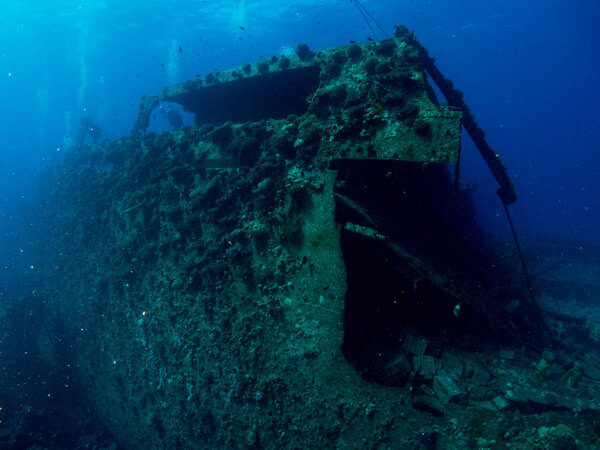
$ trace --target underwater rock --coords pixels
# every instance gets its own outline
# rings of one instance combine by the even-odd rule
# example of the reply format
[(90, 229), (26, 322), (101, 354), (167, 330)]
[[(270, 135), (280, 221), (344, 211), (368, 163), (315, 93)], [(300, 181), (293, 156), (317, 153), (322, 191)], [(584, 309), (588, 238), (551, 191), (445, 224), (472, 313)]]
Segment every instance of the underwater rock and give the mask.
[(364, 372), (363, 375), (366, 380), (375, 381), (385, 386), (391, 386), (400, 387), (406, 384), (412, 372), (412, 366), (408, 357), (404, 352), (400, 352), (389, 359), (389, 361), (378, 366), (373, 370)]
[(412, 398), (412, 405), (417, 409), (431, 414), (435, 416), (444, 416), (444, 409), (443, 405), (440, 400), (431, 394), (427, 393), (422, 393), (416, 392)]
[(449, 402), (465, 404), (467, 403), (467, 396), (450, 377), (443, 373), (434, 376), (433, 387), (437, 397), (444, 405)]

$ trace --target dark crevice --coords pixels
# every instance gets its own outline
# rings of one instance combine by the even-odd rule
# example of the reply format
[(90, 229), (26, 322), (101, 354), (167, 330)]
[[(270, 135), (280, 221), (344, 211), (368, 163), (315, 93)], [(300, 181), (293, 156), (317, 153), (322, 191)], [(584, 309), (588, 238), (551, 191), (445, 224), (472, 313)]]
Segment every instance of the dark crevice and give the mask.
[(210, 123), (215, 124), (230, 121), (238, 122), (257, 121), (265, 119), (282, 119), (291, 114), (303, 115), (308, 109), (307, 97), (317, 89), (319, 81), (320, 66), (306, 66), (282, 71), (263, 74), (222, 83), (217, 82), (199, 89), (167, 97), (168, 101), (179, 103), (188, 111), (194, 113), (196, 123)]
[(509, 275), (499, 270), (493, 254), (488, 253), (483, 238), (474, 221), (470, 199), (463, 193), (455, 194), (447, 167), (441, 165), (391, 161), (337, 161), (331, 166), (339, 171), (336, 186), (336, 221), (343, 226), (341, 244), (347, 271), (347, 290), (344, 317), (344, 334), (343, 351), (349, 362), (368, 380), (390, 384), (385, 367), (404, 353), (403, 346), (408, 335), (421, 337), (428, 341), (427, 352), (445, 347), (478, 350), (484, 345), (500, 341), (515, 342), (513, 334), (518, 332), (509, 328), (504, 302), (512, 295), (519, 296), (519, 292), (509, 290)]

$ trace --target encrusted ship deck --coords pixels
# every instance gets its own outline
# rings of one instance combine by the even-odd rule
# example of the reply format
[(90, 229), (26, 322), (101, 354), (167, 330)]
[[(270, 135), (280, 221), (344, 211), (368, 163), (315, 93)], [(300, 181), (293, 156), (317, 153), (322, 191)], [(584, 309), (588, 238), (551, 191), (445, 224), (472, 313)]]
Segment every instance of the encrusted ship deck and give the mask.
[(382, 41), (376, 45), (369, 43), (351, 45), (313, 52), (303, 45), (297, 55), (284, 56), (239, 67), (218, 73), (212, 73), (203, 78), (167, 87), (159, 96), (146, 97), (140, 106), (140, 114), (136, 123), (136, 130), (145, 129), (151, 110), (161, 101), (180, 103), (187, 111), (193, 112), (197, 124), (211, 124), (256, 122), (262, 120), (282, 120), (282, 127), (296, 125), (301, 131), (294, 145), (301, 148), (305, 140), (319, 140), (319, 156), (330, 158), (353, 158), (388, 159), (423, 162), (456, 163), (460, 142), (460, 112), (438, 106), (431, 101), (428, 85), (419, 62), (418, 53), (403, 40), (395, 38)]

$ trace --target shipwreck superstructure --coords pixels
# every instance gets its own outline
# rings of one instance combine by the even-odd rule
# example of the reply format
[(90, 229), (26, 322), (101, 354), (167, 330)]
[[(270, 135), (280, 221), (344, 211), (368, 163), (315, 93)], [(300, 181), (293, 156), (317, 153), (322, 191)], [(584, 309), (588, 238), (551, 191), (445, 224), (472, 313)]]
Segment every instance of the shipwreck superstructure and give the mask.
[[(167, 87), (159, 95), (143, 97), (131, 137), (72, 149), (63, 166), (53, 169), (44, 198), (52, 246), (48, 253), (49, 289), (59, 312), (70, 319), (80, 372), (92, 403), (118, 441), (128, 448), (408, 448), (424, 417), (463, 414), (467, 423), (484, 411), (493, 414), (515, 403), (503, 390), (503, 365), (548, 343), (533, 308), (501, 262), (492, 262), (480, 247), (468, 197), (456, 189), (449, 168), (458, 163), (462, 110), (438, 104), (429, 88), (421, 55), (408, 34), (394, 38), (315, 51), (299, 44), (295, 55), (276, 57)], [(195, 115), (194, 125), (159, 134), (145, 133), (153, 109), (163, 102), (176, 102)], [(490, 345), (507, 357), (493, 363), (475, 352)]]
[[(457, 161), (460, 141), (460, 112), (450, 108), (442, 108), (433, 103), (428, 94), (428, 86), (419, 62), (419, 54), (402, 39), (389, 39), (375, 46), (370, 44), (353, 44), (315, 53), (302, 46), (297, 55), (281, 56), (209, 75), (203, 78), (167, 87), (160, 95), (144, 97), (133, 132), (143, 131), (147, 127), (151, 111), (161, 101), (180, 103), (187, 111), (194, 113), (197, 124), (212, 124), (257, 122), (263, 120), (288, 120), (290, 115), (304, 119), (299, 124), (303, 131), (313, 132), (313, 139), (319, 138), (319, 157), (326, 158), (386, 159), (451, 164)], [(296, 140), (295, 145), (302, 147), (302, 142)]]

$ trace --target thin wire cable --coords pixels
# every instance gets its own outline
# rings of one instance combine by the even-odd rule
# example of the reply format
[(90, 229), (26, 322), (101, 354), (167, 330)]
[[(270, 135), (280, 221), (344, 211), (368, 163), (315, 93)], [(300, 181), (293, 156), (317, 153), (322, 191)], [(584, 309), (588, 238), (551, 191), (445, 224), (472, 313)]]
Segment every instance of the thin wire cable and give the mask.
[(366, 13), (371, 20), (379, 29), (385, 37), (389, 37), (389, 36), (378, 22), (369, 12), (362, 4), (359, 0), (354, 0), (357, 5)]
[(378, 37), (369, 20), (365, 13), (359, 4), (358, 0), (351, 0), (351, 1), (356, 7), (359, 12), (363, 18), (363, 19), (371, 31), (371, 32), (377, 41)]
[(531, 303), (534, 305), (536, 304), (528, 269), (525, 260), (519, 241), (517, 235), (510, 213), (506, 204), (503, 200), (502, 203), (513, 237), (515, 245), (519, 255), (525, 278), (528, 292), (529, 294)]

